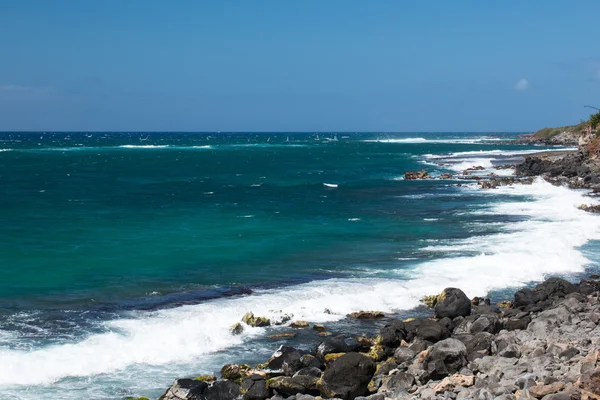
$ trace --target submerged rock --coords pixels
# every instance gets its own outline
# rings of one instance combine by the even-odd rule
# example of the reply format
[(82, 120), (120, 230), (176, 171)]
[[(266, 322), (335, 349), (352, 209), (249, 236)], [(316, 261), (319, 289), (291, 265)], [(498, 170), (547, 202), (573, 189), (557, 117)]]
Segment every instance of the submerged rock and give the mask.
[(307, 321), (298, 320), (291, 323), (290, 326), (292, 328), (307, 328), (309, 325)]
[(354, 312), (346, 315), (348, 316), (346, 317), (362, 320), (369, 320), (380, 319), (385, 317), (384, 313), (380, 311), (360, 311), (358, 312)]

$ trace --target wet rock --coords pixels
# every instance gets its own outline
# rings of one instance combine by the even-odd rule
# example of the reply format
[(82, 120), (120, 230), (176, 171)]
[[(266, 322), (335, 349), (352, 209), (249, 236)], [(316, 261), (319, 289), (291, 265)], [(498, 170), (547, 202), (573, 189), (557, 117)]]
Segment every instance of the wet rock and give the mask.
[(466, 358), (467, 354), (466, 346), (459, 340), (452, 338), (448, 338), (433, 345), (428, 351), (423, 364), (424, 369), (426, 373), (426, 377), (430, 379), (441, 379), (458, 371), (467, 364)]
[(319, 368), (315, 367), (306, 367), (301, 369), (293, 375), (296, 376), (309, 375), (307, 376), (319, 377), (321, 376), (322, 372)]
[(358, 396), (366, 395), (368, 391), (368, 385), (372, 378), (377, 367), (372, 359), (358, 353), (348, 353), (333, 362), (325, 371), (321, 379), (318, 381), (317, 386), (324, 397), (337, 397), (343, 399), (353, 399)]
[(327, 330), (325, 329), (327, 328), (323, 325), (319, 324), (314, 324), (313, 326), (313, 330), (320, 332)]
[(245, 364), (227, 364), (222, 367), (221, 372), (222, 379), (226, 379), (231, 381), (238, 382), (247, 376), (250, 370), (249, 366)]
[(314, 367), (319, 369), (323, 369), (324, 367), (322, 362), (314, 356), (310, 354), (304, 354), (300, 359), (301, 363), (304, 368), (310, 367)]
[(332, 338), (324, 341), (320, 343), (317, 347), (316, 353), (319, 358), (324, 359), (327, 354), (334, 353), (343, 353), (348, 352), (348, 347), (346, 343), (343, 339), (336, 338)]
[(471, 302), (462, 290), (455, 288), (445, 288), (438, 297), (438, 299), (434, 309), (436, 318), (442, 318), (446, 317), (453, 318), (460, 316), (468, 316), (471, 312)]
[(268, 339), (272, 340), (291, 339), (295, 338), (296, 337), (296, 333), (282, 333), (280, 334), (270, 335), (269, 334)]
[(380, 319), (385, 317), (384, 313), (380, 311), (361, 311), (357, 312), (354, 312), (347, 315), (347, 317), (362, 320), (371, 320)]
[(304, 354), (304, 352), (288, 346), (280, 346), (278, 350), (273, 353), (267, 363), (266, 368), (270, 370), (281, 371), (287, 376), (291, 376), (292, 375), (303, 367), (301, 359)]
[(532, 290), (527, 288), (523, 288), (514, 294), (514, 299), (513, 303), (515, 308), (524, 307), (535, 303), (539, 301), (538, 295)]
[(265, 317), (255, 316), (252, 312), (248, 312), (243, 316), (242, 321), (243, 322), (250, 326), (255, 327), (263, 327), (268, 326), (270, 325), (270, 321), (269, 319)]
[(440, 175), (440, 179), (452, 179), (453, 177), (453, 175), (449, 173), (443, 173)]
[(569, 294), (577, 291), (577, 288), (571, 283), (563, 279), (553, 277), (537, 285), (533, 290), (538, 296), (540, 301), (546, 300), (551, 297), (558, 297), (562, 298)]
[(230, 332), (234, 335), (238, 335), (242, 333), (244, 329), (243, 325), (239, 322), (236, 323), (229, 328)]
[(307, 321), (298, 320), (291, 323), (290, 326), (292, 328), (307, 328), (309, 325)]
[(427, 171), (423, 170), (415, 172), (406, 172), (405, 175), (405, 180), (407, 180), (428, 179), (429, 177)]
[(169, 389), (161, 396), (161, 400), (192, 400), (201, 399), (201, 396), (208, 386), (206, 382), (189, 379), (177, 379)]
[(207, 388), (206, 388), (202, 394), (203, 399), (210, 400), (236, 400), (242, 398), (241, 388), (239, 384), (229, 381), (217, 381), (212, 384)]

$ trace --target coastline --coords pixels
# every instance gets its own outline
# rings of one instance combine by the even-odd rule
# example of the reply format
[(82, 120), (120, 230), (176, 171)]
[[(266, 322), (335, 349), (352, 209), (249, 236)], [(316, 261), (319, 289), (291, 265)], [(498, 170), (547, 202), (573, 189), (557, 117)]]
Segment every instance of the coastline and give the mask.
[[(375, 336), (325, 338), (312, 352), (281, 345), (265, 363), (254, 366), (239, 364), (226, 364), (221, 371), (221, 378), (205, 376), (176, 380), (160, 399), (167, 400), (190, 399), (297, 399), (308, 400), (321, 398), (414, 399), (473, 398), (496, 399), (541, 398), (547, 399), (594, 398), (600, 394), (600, 318), (600, 276), (590, 276), (575, 285), (561, 278), (550, 278), (531, 289), (525, 288), (517, 291), (511, 300), (492, 305), (488, 299), (480, 298), (468, 299), (460, 289), (448, 288), (438, 295), (426, 299), (433, 308), (431, 317), (402, 320), (383, 317), (373, 312), (353, 315), (352, 318), (381, 320), (386, 322)], [(322, 332), (321, 325), (300, 324), (296, 329), (311, 329)]]
[[(540, 331), (528, 326), (536, 327), (559, 309), (563, 316), (551, 319), (551, 323), (558, 325), (571, 321), (564, 318), (565, 312), (582, 314), (579, 321), (587, 321), (591, 310), (597, 311), (600, 283), (595, 280), (584, 279), (576, 287), (565, 281), (552, 278), (533, 289), (522, 289), (515, 293), (512, 306), (503, 301), (500, 307), (493, 306), (488, 299), (472, 298), (472, 314), (465, 316), (443, 317), (420, 306), (420, 313), (430, 314), (423, 317), (401, 321), (388, 315), (383, 318), (371, 318), (366, 314), (360, 319), (347, 317), (355, 323), (370, 324), (375, 335), (364, 336), (364, 328), (360, 333), (350, 328), (341, 332), (328, 332), (320, 325), (301, 322), (275, 339), (283, 340), (294, 337), (301, 330), (314, 330), (314, 334), (325, 337), (311, 353), (285, 346), (280, 347), (266, 363), (255, 367), (226, 364), (219, 378), (211, 376), (194, 379), (178, 379), (160, 399), (269, 399), (309, 400), (316, 397), (352, 398), (366, 396), (373, 400), (415, 398), (488, 398), (511, 399), (526, 396), (562, 399), (595, 390), (593, 377), (583, 381), (571, 378), (596, 369), (590, 367), (588, 356), (599, 349), (600, 332), (589, 324), (573, 326), (568, 344), (555, 339), (551, 330), (545, 333), (546, 345), (540, 345)], [(531, 158), (554, 164), (577, 152), (550, 152), (522, 154), (523, 165)], [(591, 347), (572, 347), (571, 339), (591, 333), (598, 339)], [(555, 371), (567, 369), (564, 375), (554, 377), (534, 368), (540, 362), (535, 358), (544, 357), (543, 368), (551, 364)], [(523, 361), (528, 367), (512, 368), (520, 373), (508, 378), (501, 369), (494, 369), (488, 365), (519, 366)], [(331, 392), (331, 385), (338, 387), (337, 377), (348, 387), (359, 387), (349, 391)], [(456, 357), (465, 359), (458, 368), (448, 367), (443, 360)], [(442, 356), (442, 362), (434, 357), (440, 348), (446, 348), (450, 342), (452, 348), (448, 357)], [(402, 340), (384, 341), (391, 328)], [(534, 300), (526, 304), (518, 299), (524, 292)], [(530, 292), (550, 293), (537, 300)], [(368, 368), (356, 377), (354, 373), (366, 364)], [(566, 359), (561, 354), (568, 350), (575, 355)], [(513, 179), (505, 182), (510, 185), (520, 183)], [(386, 324), (377, 334), (377, 325)], [(579, 360), (572, 369), (570, 360)], [(487, 176), (480, 180), (498, 179)], [(563, 183), (545, 179), (556, 185)], [(406, 354), (398, 359), (396, 353)], [(465, 346), (464, 353), (458, 341)], [(576, 307), (574, 301), (583, 304)], [(536, 347), (531, 351), (532, 342)]]

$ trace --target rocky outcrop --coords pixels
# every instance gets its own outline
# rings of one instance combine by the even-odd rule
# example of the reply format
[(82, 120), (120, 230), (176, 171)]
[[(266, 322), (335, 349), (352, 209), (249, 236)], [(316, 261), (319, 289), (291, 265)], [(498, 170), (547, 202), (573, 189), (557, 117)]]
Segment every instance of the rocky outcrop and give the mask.
[(411, 180), (426, 179), (430, 178), (427, 171), (423, 170), (415, 172), (406, 172), (405, 175), (405, 180)]
[(582, 140), (585, 141), (585, 137), (591, 135), (591, 130), (587, 122), (583, 122), (577, 125), (554, 128), (544, 128), (531, 135), (525, 136), (520, 139), (520, 142), (526, 144), (540, 144), (551, 145), (574, 146), (579, 145)]
[(565, 185), (574, 188), (594, 188), (600, 186), (600, 165), (597, 159), (591, 157), (583, 151), (570, 154), (556, 160), (543, 159), (539, 157), (527, 157), (521, 164), (517, 165), (516, 172), (517, 176), (541, 176), (551, 183), (558, 185)]

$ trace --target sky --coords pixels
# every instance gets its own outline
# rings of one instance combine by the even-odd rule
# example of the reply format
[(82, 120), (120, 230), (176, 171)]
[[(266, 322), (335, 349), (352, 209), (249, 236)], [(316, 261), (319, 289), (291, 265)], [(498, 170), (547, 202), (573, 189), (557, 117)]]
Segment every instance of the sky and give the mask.
[(356, 0), (248, 1), (60, 0), (0, 0), (0, 131), (27, 130), (56, 131), (341, 131), (406, 132), (531, 132), (543, 127), (569, 125), (588, 118), (591, 111), (583, 105), (600, 106), (600, 0), (494, 1), (360, 1)]

